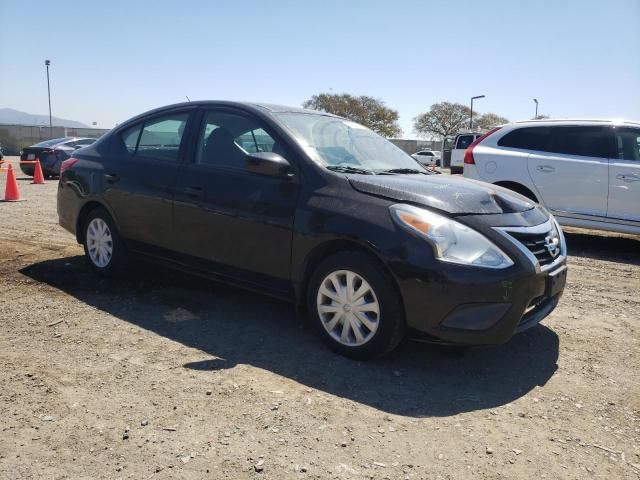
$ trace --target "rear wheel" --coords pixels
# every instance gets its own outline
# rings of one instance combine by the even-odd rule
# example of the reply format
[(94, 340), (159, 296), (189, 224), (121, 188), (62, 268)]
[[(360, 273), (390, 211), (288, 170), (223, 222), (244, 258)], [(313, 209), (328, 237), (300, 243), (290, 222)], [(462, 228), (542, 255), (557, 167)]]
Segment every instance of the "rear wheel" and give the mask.
[(331, 349), (343, 355), (358, 359), (367, 359), (382, 355), (394, 349), (404, 336), (405, 322), (402, 306), (392, 280), (369, 255), (358, 252), (343, 252), (325, 259), (317, 268), (310, 282), (308, 294), (308, 308), (318, 332)]
[(124, 268), (126, 264), (127, 258), (126, 250), (113, 221), (108, 212), (103, 208), (99, 207), (91, 211), (88, 215), (84, 223), (84, 248), (87, 261), (92, 270), (102, 275), (111, 276), (121, 272)]

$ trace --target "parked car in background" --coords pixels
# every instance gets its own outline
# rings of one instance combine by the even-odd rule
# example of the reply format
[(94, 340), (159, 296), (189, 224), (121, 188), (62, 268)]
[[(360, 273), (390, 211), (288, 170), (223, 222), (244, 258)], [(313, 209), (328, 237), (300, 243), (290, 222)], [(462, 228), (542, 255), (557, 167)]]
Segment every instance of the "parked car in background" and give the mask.
[(440, 152), (429, 150), (422, 150), (410, 155), (420, 163), (425, 166), (441, 166), (441, 156)]
[(451, 149), (451, 154), (450, 169), (452, 174), (459, 174), (463, 173), (464, 161), (463, 163), (465, 149), (466, 150), (482, 133), (462, 133), (455, 136)]
[[(20, 155), (20, 160), (23, 161), (39, 159), (45, 178), (59, 175), (60, 170), (60, 166), (64, 160), (68, 159), (75, 150), (92, 144), (97, 140), (92, 138), (66, 137), (54, 139), (44, 141), (23, 149)], [(32, 176), (34, 172), (34, 164), (25, 164), (21, 163), (20, 166), (23, 174)]]
[(63, 163), (58, 188), (58, 221), (83, 244), (89, 267), (102, 276), (123, 271), (132, 255), (289, 300), (305, 308), (324, 341), (336, 351), (355, 358), (367, 358), (388, 352), (399, 343), (409, 328), (427, 340), (458, 344), (498, 344), (537, 324), (557, 306), (566, 281), (566, 249), (561, 229), (544, 208), (510, 190), (450, 176), (430, 174), (408, 154), (362, 125), (330, 114), (294, 108), (245, 103), (200, 101), (180, 104), (153, 110), (127, 121)]
[(640, 234), (640, 122), (576, 120), (542, 120), (511, 123), (491, 131), (467, 149), (464, 159), (464, 176), (509, 188), (545, 206), (564, 225), (636, 234)]

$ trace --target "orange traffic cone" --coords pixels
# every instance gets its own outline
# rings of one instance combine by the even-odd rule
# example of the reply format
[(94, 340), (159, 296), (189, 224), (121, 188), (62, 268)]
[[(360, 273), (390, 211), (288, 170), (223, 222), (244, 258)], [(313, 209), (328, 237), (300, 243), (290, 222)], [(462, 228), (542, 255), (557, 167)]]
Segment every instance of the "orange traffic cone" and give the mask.
[(43, 184), (45, 183), (43, 174), (41, 166), (39, 160), (36, 160), (33, 180), (32, 184)]
[(10, 163), (8, 165), (6, 186), (5, 191), (5, 201), (20, 201), (20, 193), (14, 172)]

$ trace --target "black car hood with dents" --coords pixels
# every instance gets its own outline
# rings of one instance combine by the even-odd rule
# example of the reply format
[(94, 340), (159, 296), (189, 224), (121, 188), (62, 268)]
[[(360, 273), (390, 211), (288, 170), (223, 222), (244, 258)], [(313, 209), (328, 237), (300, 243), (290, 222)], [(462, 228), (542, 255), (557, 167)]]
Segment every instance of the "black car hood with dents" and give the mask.
[(348, 175), (349, 182), (357, 191), (402, 202), (422, 205), (454, 215), (468, 215), (514, 213), (523, 212), (534, 208), (534, 203), (526, 198), (507, 189), (477, 181), (445, 175)]

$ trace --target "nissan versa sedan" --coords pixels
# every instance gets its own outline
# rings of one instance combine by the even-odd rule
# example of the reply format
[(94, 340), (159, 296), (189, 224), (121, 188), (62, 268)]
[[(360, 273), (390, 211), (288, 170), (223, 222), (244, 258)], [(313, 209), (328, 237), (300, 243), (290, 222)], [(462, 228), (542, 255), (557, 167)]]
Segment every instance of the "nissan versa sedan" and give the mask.
[(355, 358), (371, 358), (394, 349), (407, 333), (435, 342), (467, 345), (500, 343), (537, 324), (557, 306), (566, 282), (566, 247), (562, 232), (554, 218), (535, 202), (506, 189), (456, 177), (429, 174), (412, 157), (362, 125), (326, 113), (261, 104), (207, 101), (179, 104), (150, 111), (125, 122), (63, 163), (58, 190), (58, 221), (84, 245), (88, 265), (102, 276), (122, 272), (132, 256), (155, 261), (228, 283), (287, 299), (306, 309), (309, 318), (327, 344), (337, 352)]

